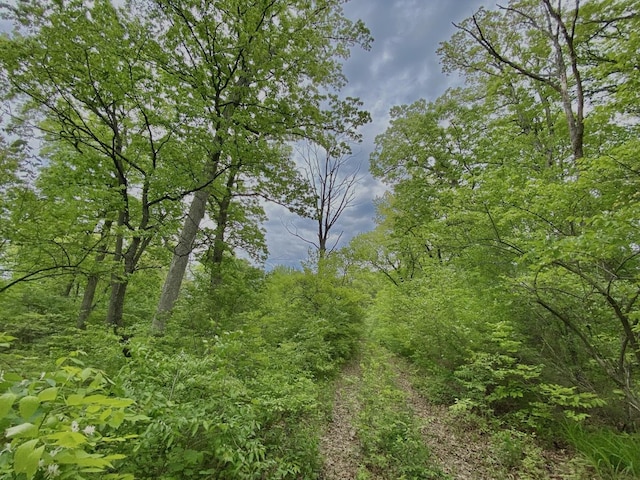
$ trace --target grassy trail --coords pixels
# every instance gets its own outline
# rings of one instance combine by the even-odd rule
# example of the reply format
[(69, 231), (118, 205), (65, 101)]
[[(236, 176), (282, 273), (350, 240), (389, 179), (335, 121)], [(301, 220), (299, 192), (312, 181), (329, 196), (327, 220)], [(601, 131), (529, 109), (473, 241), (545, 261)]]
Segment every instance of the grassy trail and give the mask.
[(324, 460), (321, 480), (388, 480), (453, 479), (468, 480), (555, 479), (578, 479), (567, 467), (569, 458), (558, 453), (546, 452), (532, 444), (523, 441), (511, 432), (496, 432), (479, 425), (470, 424), (452, 415), (447, 407), (430, 403), (416, 389), (412, 381), (411, 365), (391, 353), (370, 338), (363, 338), (359, 356), (347, 364), (336, 384), (332, 417), (325, 430), (320, 449)]

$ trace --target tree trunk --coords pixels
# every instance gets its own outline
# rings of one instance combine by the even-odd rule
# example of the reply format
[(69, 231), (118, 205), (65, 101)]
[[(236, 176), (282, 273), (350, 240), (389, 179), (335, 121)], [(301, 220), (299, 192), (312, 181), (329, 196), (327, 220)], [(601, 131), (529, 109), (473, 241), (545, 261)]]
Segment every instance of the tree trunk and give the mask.
[(98, 284), (100, 279), (99, 275), (94, 273), (88, 277), (87, 284), (85, 288), (81, 305), (76, 325), (78, 329), (86, 329), (86, 322), (93, 308), (93, 302)]
[(152, 335), (163, 335), (165, 330), (167, 321), (178, 297), (182, 281), (200, 224), (204, 216), (208, 199), (210, 194), (207, 188), (196, 192), (193, 199), (176, 247), (162, 291), (157, 310), (152, 323)]
[(115, 329), (119, 328), (123, 326), (123, 317), (124, 303), (128, 281), (128, 277), (126, 276), (120, 276), (117, 280), (112, 283), (111, 292), (107, 316), (107, 323)]
[(211, 258), (211, 277), (210, 286), (215, 289), (222, 283), (222, 264), (224, 256), (225, 245), (225, 235), (228, 218), (228, 209), (230, 201), (230, 197), (224, 199), (220, 206), (220, 210), (216, 220), (217, 223)]
[[(205, 214), (207, 204), (210, 194), (209, 188), (205, 187), (195, 193), (177, 245), (170, 265), (168, 274), (163, 287), (157, 310), (152, 322), (151, 331), (153, 335), (163, 335), (172, 310), (178, 297), (181, 285), (200, 224)], [(220, 173), (218, 169), (224, 142), (223, 137), (217, 132), (214, 141), (218, 149), (209, 160), (208, 167), (208, 178), (210, 184)], [(240, 93), (236, 92), (232, 101), (224, 106), (222, 116), (226, 122), (230, 120), (241, 99)], [(237, 86), (243, 88), (249, 86), (249, 79), (241, 73)], [(219, 120), (215, 131), (220, 132), (222, 124)]]
[[(87, 320), (93, 308), (93, 304), (100, 277), (97, 273), (91, 273), (88, 278), (83, 297), (76, 325), (78, 329), (85, 329)], [(101, 240), (103, 240), (109, 235), (113, 221), (107, 220), (104, 224), (101, 234)], [(95, 259), (95, 264), (101, 264), (107, 256), (107, 247), (105, 246), (100, 249), (98, 254)]]
[(229, 210), (233, 196), (235, 182), (241, 167), (241, 161), (230, 169), (225, 191), (223, 196), (218, 203), (218, 212), (216, 216), (216, 227), (212, 253), (211, 258), (211, 275), (210, 286), (214, 289), (222, 283), (222, 271), (221, 269), (224, 256), (224, 252), (226, 244), (225, 240), (226, 230), (228, 224)]

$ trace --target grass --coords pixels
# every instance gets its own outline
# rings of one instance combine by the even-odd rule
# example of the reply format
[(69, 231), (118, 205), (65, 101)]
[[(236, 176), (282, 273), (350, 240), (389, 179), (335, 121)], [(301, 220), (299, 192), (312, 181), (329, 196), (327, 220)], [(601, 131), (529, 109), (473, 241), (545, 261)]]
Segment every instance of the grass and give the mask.
[(602, 479), (623, 479), (640, 478), (640, 435), (634, 434), (621, 433), (610, 429), (588, 429), (578, 423), (571, 423), (566, 426), (566, 438), (574, 447), (588, 462)]

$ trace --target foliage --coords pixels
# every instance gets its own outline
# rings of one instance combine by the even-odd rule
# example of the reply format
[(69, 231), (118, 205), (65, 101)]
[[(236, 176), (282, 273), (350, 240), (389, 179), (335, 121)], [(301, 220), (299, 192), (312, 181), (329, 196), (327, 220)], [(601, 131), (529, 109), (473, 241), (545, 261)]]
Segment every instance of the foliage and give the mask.
[[(4, 431), (3, 442), (5, 446), (0, 456), (0, 472), (9, 478), (34, 478), (37, 472), (47, 478), (96, 478), (129, 479), (131, 475), (116, 473), (125, 457), (123, 446), (137, 435), (122, 433), (122, 426), (128, 427), (147, 418), (136, 412), (134, 400), (113, 395), (117, 392), (112, 380), (102, 371), (88, 367), (78, 358), (80, 351), (58, 360), (56, 370), (44, 372), (37, 378), (23, 378), (15, 373), (3, 372), (0, 387), (4, 393), (0, 397), (0, 428)], [(3, 342), (10, 341), (12, 337), (3, 336)]]
[(637, 478), (640, 474), (640, 439), (637, 434), (620, 433), (607, 428), (590, 429), (573, 422), (568, 422), (565, 426), (567, 439), (573, 447), (585, 457), (601, 478), (606, 479), (612, 479)]
[(265, 340), (272, 346), (277, 347), (288, 353), (294, 361), (320, 378), (331, 376), (339, 365), (355, 353), (361, 333), (364, 316), (362, 296), (347, 285), (342, 285), (331, 270), (320, 269), (316, 274), (309, 270), (298, 272), (281, 269), (274, 270), (268, 277), (262, 295), (261, 309), (251, 315), (259, 315), (259, 320)]
[[(637, 425), (640, 409), (638, 381), (638, 246), (632, 231), (640, 215), (637, 209), (637, 95), (611, 84), (613, 78), (636, 84), (637, 70), (617, 62), (637, 46), (637, 37), (631, 33), (638, 21), (631, 1), (592, 1), (583, 5), (524, 0), (495, 11), (483, 9), (457, 25), (457, 33), (439, 49), (445, 70), (463, 74), (468, 86), (451, 90), (432, 102), (421, 100), (392, 108), (389, 129), (377, 137), (370, 171), (390, 186), (390, 192), (379, 202), (377, 231), (358, 237), (352, 246), (363, 267), (376, 269), (391, 282), (377, 300), (374, 311), (379, 337), (394, 350), (412, 359), (432, 376), (428, 381), (443, 401), (458, 400), (454, 408), (494, 415), (511, 425), (550, 433), (559, 417), (585, 422), (591, 415), (610, 424)], [(619, 103), (622, 96), (633, 105)]]
[(178, 355), (163, 352), (166, 346), (133, 340), (131, 344), (132, 360), (121, 373), (124, 388), (142, 404), (150, 419), (148, 427), (134, 447), (135, 457), (127, 466), (131, 471), (144, 477), (181, 478), (264, 478), (294, 478), (299, 474), (311, 476), (317, 465), (317, 439), (313, 433), (319, 391), (306, 372), (294, 368), (285, 355), (265, 349), (261, 340), (248, 333), (224, 334), (203, 343), (204, 353), (183, 351)]

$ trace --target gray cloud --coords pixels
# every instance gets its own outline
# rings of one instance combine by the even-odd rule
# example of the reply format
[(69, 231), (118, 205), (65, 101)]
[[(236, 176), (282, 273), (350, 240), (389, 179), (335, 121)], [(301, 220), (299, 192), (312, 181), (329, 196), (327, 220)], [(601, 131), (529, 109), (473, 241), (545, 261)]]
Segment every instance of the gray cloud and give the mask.
[[(369, 156), (373, 150), (375, 137), (388, 127), (390, 108), (395, 105), (411, 103), (421, 98), (433, 101), (459, 80), (442, 74), (436, 51), (441, 42), (448, 40), (455, 31), (452, 22), (459, 22), (475, 13), (482, 6), (492, 7), (495, 3), (485, 0), (352, 0), (343, 7), (348, 18), (363, 20), (372, 33), (374, 42), (370, 51), (354, 50), (343, 67), (349, 81), (344, 94), (360, 97), (373, 119), (372, 123), (362, 128), (363, 142), (355, 148), (355, 160), (363, 162), (362, 173), (367, 170)], [(266, 225), (270, 255), (267, 267), (282, 264), (297, 266), (307, 255), (309, 245), (288, 233), (282, 224), (298, 227), (298, 232), (312, 238), (315, 234), (315, 223), (299, 219), (284, 210), (268, 207), (269, 220)], [(352, 208), (346, 210), (335, 228), (336, 233), (343, 232), (339, 245), (344, 245), (356, 234), (375, 228), (373, 200), (384, 192), (384, 186), (367, 173), (358, 186), (357, 197)]]

